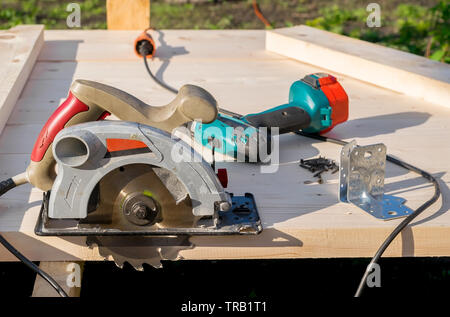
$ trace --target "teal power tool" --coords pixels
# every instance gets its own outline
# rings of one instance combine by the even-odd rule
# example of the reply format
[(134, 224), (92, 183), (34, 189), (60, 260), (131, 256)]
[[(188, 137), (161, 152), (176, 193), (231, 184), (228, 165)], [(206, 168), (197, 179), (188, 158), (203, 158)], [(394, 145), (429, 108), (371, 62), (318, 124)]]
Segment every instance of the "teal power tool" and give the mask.
[[(236, 158), (240, 152), (247, 160), (253, 147), (257, 151), (260, 145), (265, 146), (269, 154), (271, 149), (271, 128), (279, 127), (279, 135), (300, 130), (311, 134), (328, 132), (334, 127), (348, 119), (348, 96), (335, 77), (324, 73), (314, 73), (306, 76), (302, 79), (295, 82), (291, 85), (289, 95), (289, 103), (278, 106), (259, 113), (249, 114), (243, 116), (228, 112), (228, 114), (220, 113), (215, 121), (208, 124), (194, 123), (191, 128), (196, 142), (217, 152)], [(262, 126), (269, 129), (267, 135), (260, 134)], [(261, 160), (258, 150), (258, 155), (253, 156), (257, 160)]]
[[(348, 97), (341, 85), (337, 82), (336, 78), (328, 74), (322, 73), (315, 73), (306, 76), (302, 79), (293, 83), (290, 89), (288, 104), (281, 105), (256, 114), (241, 115), (219, 108), (220, 113), (217, 119), (211, 123), (207, 124), (196, 123), (190, 124), (191, 131), (196, 142), (207, 148), (234, 158), (244, 157), (250, 161), (263, 160), (259, 148), (265, 148), (268, 155), (271, 150), (271, 133), (273, 127), (278, 127), (280, 134), (301, 130), (308, 133), (323, 133), (328, 131), (338, 124), (346, 121), (348, 117)], [(151, 71), (147, 62), (147, 56), (153, 56), (155, 47), (150, 35), (146, 33), (138, 37), (135, 42), (135, 51), (138, 56), (142, 56), (148, 73), (159, 85), (176, 94), (177, 90), (160, 81)], [(259, 128), (266, 127), (269, 133), (263, 133)]]

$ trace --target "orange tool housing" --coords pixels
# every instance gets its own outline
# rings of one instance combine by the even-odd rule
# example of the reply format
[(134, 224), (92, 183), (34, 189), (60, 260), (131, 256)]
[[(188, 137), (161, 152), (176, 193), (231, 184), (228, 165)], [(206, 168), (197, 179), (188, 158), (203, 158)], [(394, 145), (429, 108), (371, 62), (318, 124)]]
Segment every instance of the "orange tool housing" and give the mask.
[(139, 51), (139, 48), (141, 44), (145, 41), (149, 42), (152, 49), (151, 48), (151, 53), (146, 56), (151, 58), (154, 56), (156, 49), (155, 43), (152, 37), (147, 31), (151, 29), (146, 29), (135, 39), (134, 44), (134, 49), (135, 53), (139, 58), (143, 57)]
[(348, 96), (343, 88), (334, 76), (328, 75), (330, 76), (319, 78), (320, 88), (327, 98), (333, 110), (331, 114), (332, 124), (328, 129), (321, 131), (321, 133), (325, 133), (331, 130), (335, 126), (348, 120)]

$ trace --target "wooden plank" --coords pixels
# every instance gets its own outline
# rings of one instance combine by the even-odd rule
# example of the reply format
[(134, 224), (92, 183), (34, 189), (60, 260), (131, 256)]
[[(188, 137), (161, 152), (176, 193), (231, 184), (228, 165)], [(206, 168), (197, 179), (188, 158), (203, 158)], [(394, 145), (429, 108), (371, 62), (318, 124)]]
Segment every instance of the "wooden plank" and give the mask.
[[(187, 259), (350, 257), (371, 256), (383, 240), (400, 220), (384, 222), (370, 217), (353, 205), (340, 203), (337, 196), (338, 179), (336, 174), (326, 176), (326, 184), (304, 184), (312, 179), (312, 175), (298, 166), (299, 159), (321, 155), (334, 159), (339, 159), (340, 147), (291, 135), (280, 137), (281, 147), (279, 169), (275, 174), (261, 174), (257, 164), (244, 164), (218, 163), (218, 167), (227, 167), (229, 175), (229, 190), (237, 194), (254, 192), (264, 228), (260, 236), (212, 237), (197, 237), (190, 239), (195, 245), (194, 249), (181, 251), (180, 255)], [(173, 98), (172, 94), (163, 90), (148, 78), (141, 61), (132, 54), (132, 41), (137, 33), (133, 31), (46, 31), (46, 44), (0, 139), (0, 173), (2, 179), (20, 173), (27, 165), (34, 139), (50, 113), (65, 96), (74, 77), (95, 80), (120, 88), (153, 105), (165, 104)], [(165, 44), (160, 50), (161, 56), (154, 59), (150, 66), (170, 84), (178, 88), (185, 83), (198, 84), (212, 93), (220, 105), (236, 112), (247, 113), (258, 111), (286, 102), (290, 84), (307, 74), (325, 69), (264, 51), (264, 31), (180, 31), (163, 31)], [(345, 75), (337, 75), (350, 97), (350, 117), (348, 122), (337, 127), (331, 132), (332, 136), (348, 140), (355, 139), (361, 144), (386, 143), (389, 152), (440, 177), (444, 198), (449, 196), (450, 168), (447, 159), (450, 155), (450, 109), (419, 99), (371, 85)], [(58, 261), (101, 260), (97, 250), (87, 248), (83, 237), (36, 237), (33, 232), (41, 203), (42, 193), (27, 184), (9, 192), (0, 199), (0, 232), (22, 252), (33, 260)], [(387, 251), (386, 256), (448, 256), (450, 252), (450, 228), (449, 199), (440, 200), (416, 220), (413, 226), (402, 234)], [(432, 187), (418, 176), (388, 163), (386, 182), (387, 192), (407, 198), (409, 207), (415, 208), (432, 195)], [(111, 48), (107, 57), (98, 53), (99, 42)], [(0, 260), (16, 260), (5, 250), (0, 248)], [(185, 54), (169, 54), (174, 47), (185, 50)]]
[(107, 0), (107, 28), (110, 30), (143, 30), (150, 27), (150, 0)]
[(310, 27), (302, 25), (296, 27), (273, 30), (266, 33), (266, 46), (267, 50), (295, 59), (302, 62), (314, 65), (370, 83), (411, 96), (423, 99), (430, 102), (450, 108), (450, 65), (435, 61), (416, 55), (378, 45)]
[(4, 30), (0, 31), (0, 76), (1, 80), (0, 85), (0, 135), (8, 119), (26, 82), (44, 42), (43, 33), (44, 26), (40, 25), (24, 25), (22, 26), (17, 26), (8, 30)]
[[(38, 267), (51, 276), (63, 289), (69, 297), (79, 297), (81, 290), (81, 282), (83, 270), (84, 262), (47, 262), (41, 261)], [(57, 291), (52, 288), (43, 278), (37, 275), (34, 285), (32, 297), (58, 297), (60, 296)]]
[[(274, 54), (265, 53), (264, 39), (265, 35), (259, 30), (218, 30), (213, 32), (186, 30), (152, 30), (148, 32), (152, 35), (156, 45), (156, 54), (154, 60), (168, 62), (174, 59), (189, 61), (215, 61), (220, 60), (224, 61), (239, 60), (283, 60), (287, 59)], [(46, 42), (39, 57), (39, 61), (46, 62), (71, 62), (80, 61), (84, 62), (109, 63), (126, 60), (131, 61), (138, 61), (139, 59), (134, 52), (133, 47), (135, 39), (142, 31), (124, 31), (92, 30), (88, 32), (81, 30), (70, 30), (70, 38), (65, 30), (51, 30), (46, 33)], [(240, 54), (235, 54), (238, 49)], [(198, 37), (201, 32), (202, 37)]]

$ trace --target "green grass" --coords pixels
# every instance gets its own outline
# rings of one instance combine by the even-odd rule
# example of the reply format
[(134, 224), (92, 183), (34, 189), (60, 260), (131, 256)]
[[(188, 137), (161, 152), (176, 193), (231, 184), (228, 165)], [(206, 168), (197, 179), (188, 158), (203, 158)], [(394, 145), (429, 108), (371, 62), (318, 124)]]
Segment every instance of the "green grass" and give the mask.
[[(314, 19), (306, 21), (307, 25), (337, 33), (357, 38), (420, 55), (429, 57), (432, 59), (449, 63), (450, 61), (449, 48), (450, 26), (450, 6), (448, 0), (442, 0), (430, 9), (419, 5), (405, 4), (398, 5), (392, 15), (393, 19), (385, 19), (382, 22), (382, 28), (369, 28), (360, 27), (366, 22), (367, 14), (363, 8), (351, 9), (343, 9), (336, 5), (329, 7), (320, 10), (320, 16)], [(390, 28), (390, 32), (385, 31)]]
[[(23, 0), (19, 1), (7, 0), (0, 0), (1, 7), (0, 10), (0, 28), (5, 29), (12, 27), (19, 24), (44, 24), (47, 29), (67, 29), (66, 18), (71, 13), (66, 11), (67, 6), (71, 1), (35, 0)], [(83, 1), (72, 1), (73, 2), (80, 4), (81, 16), (81, 28), (86, 29), (106, 29), (106, 13), (105, 0), (85, 0)]]
[[(387, 46), (449, 63), (450, 9), (450, 0), (432, 0), (428, 1), (418, 0), (377, 0), (381, 7), (382, 28), (370, 28), (366, 26), (366, 7), (370, 0), (259, 0), (260, 6), (266, 17), (275, 28), (305, 24), (318, 28)], [(250, 0), (234, 1), (211, 1), (195, 4), (172, 4), (159, 0), (151, 0), (151, 23), (153, 27), (161, 29), (262, 29), (266, 27), (254, 15)], [(68, 13), (65, 8), (70, 1), (54, 0), (0, 0), (0, 28), (9, 28), (19, 24), (42, 23), (49, 29), (67, 29), (66, 20)], [(81, 29), (106, 29), (105, 0), (77, 0), (81, 8)]]

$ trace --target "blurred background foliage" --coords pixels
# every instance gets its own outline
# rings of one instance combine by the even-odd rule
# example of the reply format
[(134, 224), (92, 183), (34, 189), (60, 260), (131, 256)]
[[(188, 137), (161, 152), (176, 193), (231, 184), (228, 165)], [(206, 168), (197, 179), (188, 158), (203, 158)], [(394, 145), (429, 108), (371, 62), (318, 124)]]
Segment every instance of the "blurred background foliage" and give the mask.
[[(417, 54), (442, 62), (450, 62), (449, 46), (450, 28), (450, 0), (310, 0), (258, 0), (261, 10), (274, 28), (287, 27), (303, 24)], [(162, 29), (262, 29), (264, 25), (254, 14), (251, 0), (151, 0), (151, 27)], [(49, 29), (66, 29), (67, 5), (71, 2), (79, 3), (81, 8), (81, 29), (106, 29), (106, 0), (72, 0), (68, 1), (56, 0), (0, 0), (0, 28), (6, 29), (19, 24), (44, 24)], [(381, 5), (381, 28), (369, 28), (366, 24), (368, 13), (365, 8), (371, 1)]]
[(20, 24), (44, 24), (47, 29), (67, 29), (66, 19), (70, 12), (66, 11), (68, 3), (77, 3), (80, 5), (82, 24), (82, 28), (89, 29), (106, 29), (106, 0), (87, 0), (83, 1), (71, 0), (67, 1), (59, 0), (0, 0), (0, 28), (5, 29)]

